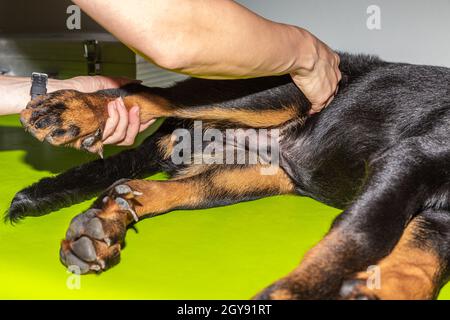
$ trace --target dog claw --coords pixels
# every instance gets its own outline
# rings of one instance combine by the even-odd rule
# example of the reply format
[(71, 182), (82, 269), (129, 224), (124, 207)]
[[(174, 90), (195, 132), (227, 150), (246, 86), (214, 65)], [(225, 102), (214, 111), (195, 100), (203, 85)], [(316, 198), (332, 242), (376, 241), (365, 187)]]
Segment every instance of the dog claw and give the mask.
[(97, 272), (101, 271), (102, 270), (100, 266), (96, 264), (94, 264), (90, 266), (90, 270)]
[(82, 141), (81, 146), (85, 149), (87, 149), (91, 147), (95, 142), (96, 141), (96, 137), (95, 136), (91, 136), (86, 138)]
[(106, 267), (106, 265), (104, 260), (99, 260), (98, 262), (99, 264), (99, 266), (103, 271)]
[(116, 204), (117, 203), (121, 209), (126, 210), (130, 210), (131, 208), (128, 202), (125, 199), (118, 197), (115, 200)]
[(125, 199), (118, 197), (115, 200), (115, 201), (119, 206), (122, 209), (130, 212), (133, 218), (136, 222), (139, 220), (137, 213), (133, 210), (129, 204)]
[(132, 189), (127, 185), (121, 184), (122, 185), (118, 185), (114, 188), (117, 194), (121, 195), (126, 194), (133, 193)]
[(82, 148), (89, 150), (95, 143), (101, 139), (101, 137), (102, 133), (100, 129), (97, 129), (95, 133), (85, 138), (81, 143)]
[(362, 283), (362, 281), (361, 280), (357, 280), (353, 279), (355, 280), (350, 280), (344, 281), (341, 287), (340, 292), (340, 296), (345, 298), (351, 295), (353, 291), (356, 286)]

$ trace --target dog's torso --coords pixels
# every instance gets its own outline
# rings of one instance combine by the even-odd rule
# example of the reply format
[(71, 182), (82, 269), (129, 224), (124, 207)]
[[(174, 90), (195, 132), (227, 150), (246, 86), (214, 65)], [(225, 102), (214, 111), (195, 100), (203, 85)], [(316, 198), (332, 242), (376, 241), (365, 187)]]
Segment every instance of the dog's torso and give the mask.
[[(307, 120), (304, 125), (296, 124), (281, 140), (282, 166), (295, 181), (299, 193), (339, 208), (346, 208), (359, 192), (365, 180), (370, 162), (401, 142), (409, 139), (413, 140), (422, 137), (437, 140), (443, 155), (450, 150), (450, 69), (441, 67), (421, 66), (405, 64), (373, 62), (368, 59), (364, 65), (368, 67), (373, 63), (373, 70), (368, 71), (347, 83), (348, 74), (352, 72), (351, 61), (354, 57), (343, 55), (343, 67), (344, 79), (338, 94), (329, 106), (319, 114)], [(446, 176), (435, 184), (445, 183), (450, 177)], [(450, 165), (445, 163), (445, 156), (442, 160), (442, 166)], [(440, 150), (429, 150), (434, 153)], [(350, 66), (349, 71), (344, 68)]]

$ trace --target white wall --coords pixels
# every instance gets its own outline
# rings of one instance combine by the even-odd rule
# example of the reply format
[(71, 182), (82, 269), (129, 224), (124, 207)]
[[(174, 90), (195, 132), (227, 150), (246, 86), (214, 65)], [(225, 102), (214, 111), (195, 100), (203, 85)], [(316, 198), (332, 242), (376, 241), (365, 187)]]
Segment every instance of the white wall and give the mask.
[[(450, 67), (450, 0), (237, 0), (242, 4), (263, 16), (272, 20), (302, 26), (310, 31), (333, 48), (345, 51), (377, 54), (385, 60), (425, 64), (442, 65)], [(366, 25), (368, 15), (366, 11), (369, 5), (378, 5), (381, 10), (381, 30), (369, 30)]]

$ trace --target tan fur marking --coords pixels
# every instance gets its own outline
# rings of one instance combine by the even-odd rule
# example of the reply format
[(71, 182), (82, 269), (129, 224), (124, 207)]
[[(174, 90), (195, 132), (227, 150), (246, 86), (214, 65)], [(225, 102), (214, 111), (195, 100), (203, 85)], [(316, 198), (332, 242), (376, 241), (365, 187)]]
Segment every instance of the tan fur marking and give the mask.
[[(165, 181), (132, 180), (126, 183), (135, 191), (143, 194), (135, 197), (136, 203), (135, 208), (138, 216), (143, 216), (149, 213), (154, 214), (164, 213), (179, 207), (195, 207), (201, 204), (204, 199), (210, 194), (211, 186), (216, 186), (218, 190), (223, 190), (240, 194), (261, 190), (270, 190), (274, 193), (279, 194), (286, 194), (294, 191), (294, 186), (290, 179), (281, 169), (274, 175), (261, 175), (259, 171), (261, 166), (254, 166), (241, 169), (225, 169), (214, 173), (211, 180), (204, 178), (200, 174), (207, 170), (209, 166), (203, 165), (190, 167), (186, 170), (176, 179)], [(117, 206), (109, 206), (104, 214), (107, 215), (110, 209), (117, 210)]]
[(139, 203), (135, 208), (138, 216), (144, 216), (149, 213), (156, 214), (167, 212), (177, 207), (186, 205), (194, 206), (201, 202), (201, 189), (196, 182), (192, 181), (189, 183), (178, 181), (168, 180), (170, 181), (157, 181), (133, 180), (126, 183), (134, 190), (142, 193), (144, 195), (136, 197), (136, 199)]
[(310, 287), (320, 286), (336, 265), (336, 256), (335, 247), (344, 240), (344, 236), (337, 230), (333, 230), (327, 235), (320, 242), (306, 253), (299, 266), (292, 271), (286, 276), (275, 282), (277, 284), (281, 284), (281, 288), (269, 293), (272, 299), (300, 299), (289, 288), (289, 286), (293, 288), (298, 285), (304, 285)]
[[(400, 240), (390, 255), (379, 262), (381, 278), (381, 289), (371, 289), (366, 286), (361, 287), (359, 291), (369, 294), (375, 295), (381, 299), (396, 299), (414, 300), (421, 299), (432, 299), (438, 290), (436, 280), (439, 276), (440, 272), (440, 262), (437, 254), (429, 250), (419, 248), (415, 242), (414, 235), (420, 227), (420, 220), (413, 220), (408, 226)], [(356, 278), (366, 280), (368, 276), (366, 272), (362, 272), (357, 274)]]
[(261, 173), (262, 165), (253, 165), (242, 169), (238, 168), (225, 170), (217, 174), (213, 178), (213, 183), (227, 190), (242, 193), (260, 190), (273, 190), (277, 193), (281, 194), (285, 194), (294, 192), (294, 185), (291, 180), (281, 168), (277, 170), (276, 174), (270, 175), (264, 175)]
[(336, 258), (335, 247), (344, 241), (344, 236), (337, 230), (331, 230), (320, 242), (306, 253), (299, 266), (290, 273), (288, 277), (293, 279), (297, 282), (315, 282), (319, 283), (323, 281), (324, 275), (326, 278), (328, 268), (334, 268)]
[(254, 128), (264, 128), (278, 126), (298, 116), (298, 113), (296, 109), (292, 107), (278, 110), (263, 110), (259, 111), (243, 110), (229, 110), (221, 108), (202, 108), (201, 110), (195, 111), (188, 109), (177, 109), (174, 114), (177, 116), (189, 118), (197, 118), (209, 120), (220, 120), (234, 122)]
[(289, 290), (284, 289), (280, 289), (275, 291), (270, 294), (271, 299), (276, 300), (292, 300), (293, 298), (293, 297)]
[(158, 140), (157, 144), (159, 149), (163, 156), (163, 159), (169, 159), (171, 156), (173, 151), (174, 143), (172, 136), (173, 135), (166, 135)]
[(137, 104), (140, 108), (140, 116), (141, 122), (146, 122), (154, 118), (158, 117), (162, 117), (171, 116), (173, 113), (173, 109), (170, 104), (167, 100), (161, 97), (154, 95), (143, 93), (142, 94), (132, 95), (123, 98), (125, 104), (128, 110)]
[(182, 169), (177, 172), (177, 176), (172, 179), (173, 180), (178, 180), (193, 177), (206, 171), (211, 167), (208, 165), (191, 165), (187, 167)]
[(128, 109), (135, 105), (141, 106), (141, 121), (144, 122), (156, 117), (174, 117), (194, 119), (227, 121), (234, 122), (247, 126), (255, 128), (266, 128), (280, 125), (298, 116), (298, 110), (293, 106), (289, 106), (285, 108), (277, 110), (263, 110), (259, 111), (232, 109), (228, 109), (217, 107), (195, 109), (171, 106), (168, 100), (161, 97), (149, 94), (139, 94), (125, 97), (124, 101)]

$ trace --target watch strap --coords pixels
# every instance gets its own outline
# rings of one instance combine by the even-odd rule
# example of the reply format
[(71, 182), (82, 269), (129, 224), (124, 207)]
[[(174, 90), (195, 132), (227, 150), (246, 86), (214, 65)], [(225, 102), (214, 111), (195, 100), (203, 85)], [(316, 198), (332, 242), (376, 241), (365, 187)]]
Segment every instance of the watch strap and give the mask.
[(30, 92), (31, 98), (32, 99), (36, 98), (36, 97), (41, 95), (45, 95), (47, 92), (48, 75), (44, 73), (41, 73), (33, 72), (31, 77), (31, 81), (32, 83)]

